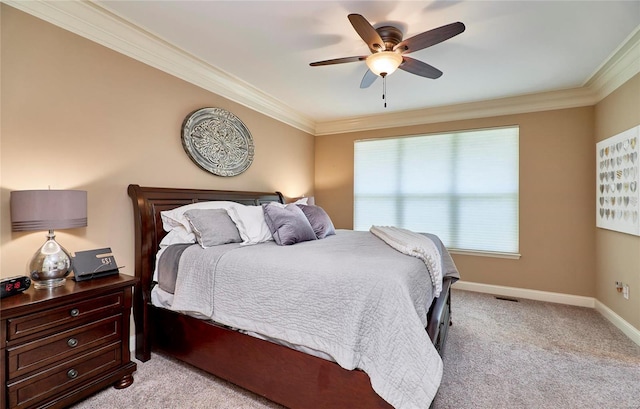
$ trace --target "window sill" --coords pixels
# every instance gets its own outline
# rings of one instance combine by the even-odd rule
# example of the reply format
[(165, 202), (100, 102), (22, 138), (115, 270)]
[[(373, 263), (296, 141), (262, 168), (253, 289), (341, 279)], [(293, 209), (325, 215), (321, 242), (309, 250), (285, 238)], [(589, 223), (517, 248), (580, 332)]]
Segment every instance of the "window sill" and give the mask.
[(486, 257), (498, 258), (509, 259), (520, 259), (521, 255), (522, 254), (516, 253), (497, 252), (483, 251), (466, 250), (456, 249), (447, 249), (451, 254), (464, 255)]

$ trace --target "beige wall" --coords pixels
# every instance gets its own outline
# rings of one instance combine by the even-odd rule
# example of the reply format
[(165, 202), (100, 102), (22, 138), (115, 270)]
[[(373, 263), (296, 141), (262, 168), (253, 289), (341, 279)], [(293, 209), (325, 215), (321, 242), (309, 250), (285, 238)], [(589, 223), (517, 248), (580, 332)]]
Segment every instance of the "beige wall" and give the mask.
[[(640, 331), (640, 237), (602, 229), (596, 229), (596, 273), (597, 299)], [(595, 106), (595, 143), (634, 127), (640, 125), (640, 73)], [(621, 294), (615, 290), (615, 281), (622, 281), (630, 286), (630, 295), (629, 300), (625, 300)]]
[[(636, 77), (594, 107), (553, 111), (316, 137), (307, 134), (2, 4), (1, 9), (1, 50), (0, 205), (0, 277), (26, 273), (26, 262), (44, 239), (44, 232), (14, 233), (10, 231), (9, 192), (16, 189), (71, 188), (89, 190), (89, 227), (57, 232), (59, 240), (71, 251), (110, 246), (127, 274), (133, 274), (133, 242), (132, 209), (125, 187), (130, 183), (153, 186), (173, 186), (220, 189), (282, 191), (291, 197), (314, 192), (318, 203), (327, 209), (338, 228), (351, 228), (353, 215), (353, 141), (359, 139), (511, 125), (520, 125), (520, 243), (522, 258), (514, 260), (457, 255), (453, 256), (466, 281), (595, 297), (638, 329), (640, 323), (640, 237), (595, 228), (595, 142), (640, 124), (640, 75)], [(205, 105), (226, 108), (241, 118), (253, 134), (256, 147), (255, 163), (243, 175), (222, 179), (202, 171), (188, 159), (180, 143), (180, 126), (186, 114)], [(631, 299), (627, 302), (613, 289), (616, 279), (631, 285)]]
[[(25, 274), (27, 261), (45, 239), (45, 232), (13, 233), (10, 228), (9, 196), (11, 190), (32, 189), (83, 189), (88, 191), (88, 227), (57, 232), (57, 239), (71, 252), (110, 246), (119, 264), (126, 266), (122, 273), (134, 274), (132, 205), (126, 191), (128, 184), (237, 190), (280, 191), (289, 196), (311, 194), (313, 189), (314, 137), (310, 135), (131, 59), (3, 4), (1, 8), (1, 99), (2, 115), (0, 148), (1, 212), (0, 217), (1, 277)], [(255, 144), (255, 157), (252, 166), (240, 176), (228, 178), (218, 177), (201, 170), (189, 159), (182, 148), (180, 134), (182, 121), (191, 111), (206, 106), (225, 108), (238, 116), (252, 133)]]
[(512, 125), (520, 125), (520, 252), (522, 257), (518, 260), (462, 255), (454, 255), (455, 261), (465, 281), (595, 297), (595, 224), (594, 219), (595, 209), (593, 121), (594, 117), (593, 107), (580, 108), (488, 118), (373, 131), (331, 135), (316, 137), (316, 177), (315, 188), (316, 202), (326, 209), (339, 228), (351, 228), (353, 223), (353, 141), (360, 139)]

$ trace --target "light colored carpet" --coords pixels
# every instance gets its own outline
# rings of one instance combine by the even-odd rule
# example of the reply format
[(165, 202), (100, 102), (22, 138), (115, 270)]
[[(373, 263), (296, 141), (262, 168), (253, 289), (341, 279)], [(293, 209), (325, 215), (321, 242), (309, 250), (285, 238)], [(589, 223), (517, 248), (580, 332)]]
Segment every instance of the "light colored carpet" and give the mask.
[[(435, 409), (565, 408), (622, 409), (640, 409), (640, 348), (593, 309), (524, 300), (517, 302), (498, 300), (491, 295), (454, 290), (452, 296), (454, 325), (450, 329), (444, 357), (445, 368), (442, 383), (435, 401)], [(272, 408), (282, 407), (189, 366), (155, 354), (147, 363), (139, 363), (134, 383), (125, 390), (107, 389), (72, 407), (76, 409), (171, 408)]]
[(593, 309), (519, 299), (518, 303), (496, 299), (490, 295), (456, 290), (452, 295), (453, 325), (450, 329), (444, 357), (445, 369), (442, 383), (436, 400), (437, 408), (493, 408), (551, 408), (640, 409), (640, 348)]

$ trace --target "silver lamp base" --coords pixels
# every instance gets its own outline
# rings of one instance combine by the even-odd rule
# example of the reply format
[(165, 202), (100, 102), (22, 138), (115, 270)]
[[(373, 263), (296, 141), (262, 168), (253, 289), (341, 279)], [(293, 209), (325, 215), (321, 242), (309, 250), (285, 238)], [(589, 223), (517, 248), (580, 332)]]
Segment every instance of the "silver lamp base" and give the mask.
[(55, 235), (53, 230), (49, 230), (48, 239), (38, 251), (34, 255), (29, 264), (30, 276), (36, 289), (45, 289), (52, 288), (64, 285), (66, 277), (70, 272), (71, 264), (71, 257), (67, 251), (55, 241)]

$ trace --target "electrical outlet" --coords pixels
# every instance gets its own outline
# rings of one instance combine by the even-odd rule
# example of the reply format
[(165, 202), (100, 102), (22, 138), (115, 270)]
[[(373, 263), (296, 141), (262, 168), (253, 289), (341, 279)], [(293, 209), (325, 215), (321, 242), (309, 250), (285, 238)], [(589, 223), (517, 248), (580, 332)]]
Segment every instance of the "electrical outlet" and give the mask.
[(620, 281), (616, 281), (615, 284), (616, 284), (616, 288), (617, 292), (621, 293), (623, 288), (623, 283)]
[(626, 284), (624, 284), (623, 287), (623, 294), (624, 298), (628, 300), (629, 298), (629, 286)]

